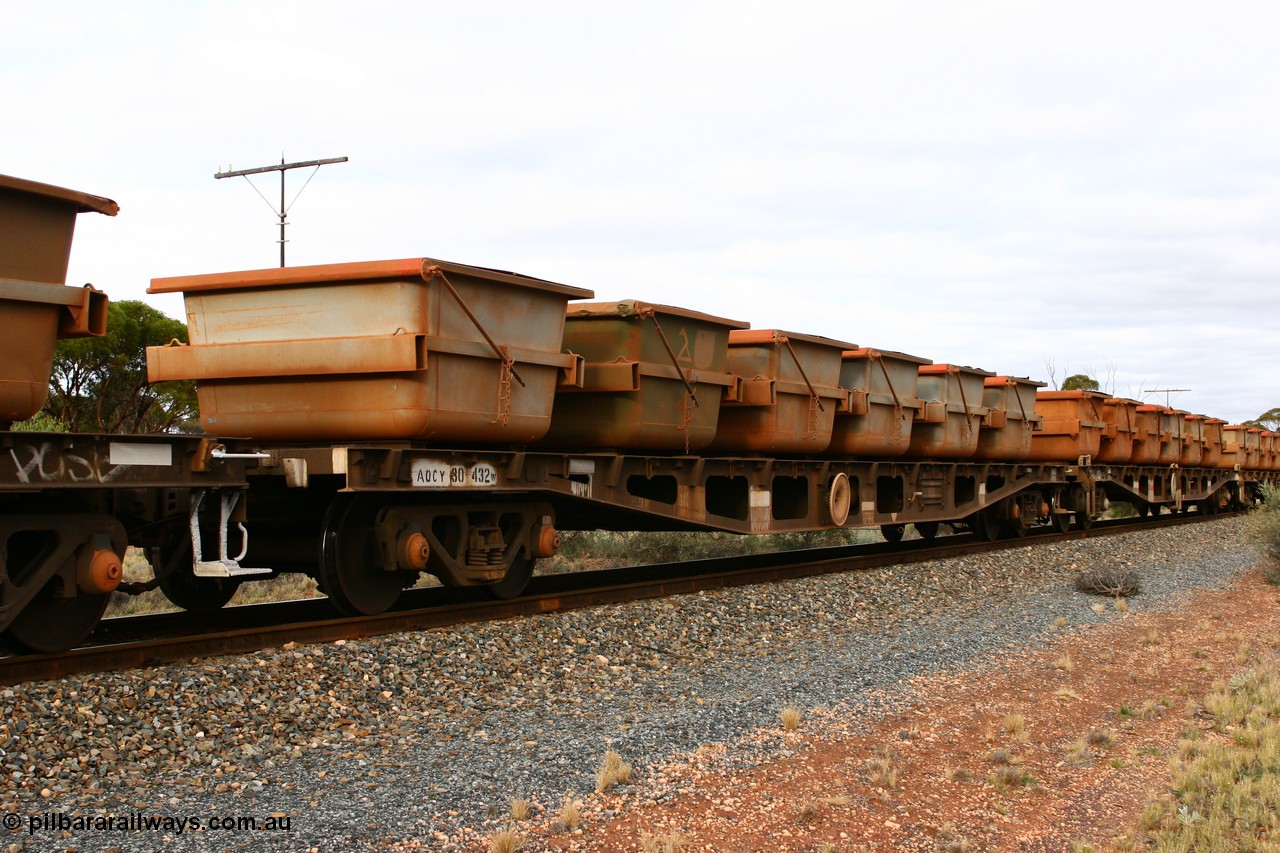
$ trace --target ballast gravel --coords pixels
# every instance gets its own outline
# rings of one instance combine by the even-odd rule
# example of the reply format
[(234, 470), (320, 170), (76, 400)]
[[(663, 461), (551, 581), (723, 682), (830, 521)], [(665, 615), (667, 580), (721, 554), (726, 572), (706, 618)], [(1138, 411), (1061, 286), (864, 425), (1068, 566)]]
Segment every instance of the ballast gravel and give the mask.
[(645, 774), (708, 743), (729, 744), (720, 760), (742, 766), (787, 753), (777, 718), (787, 704), (806, 709), (835, 706), (870, 721), (902, 704), (904, 680), (928, 671), (974, 667), (994, 653), (1049, 643), (1061, 616), (1068, 631), (1122, 617), (1115, 608), (1074, 590), (1073, 577), (1086, 567), (1119, 566), (1138, 572), (1143, 592), (1128, 604), (1135, 610), (1174, 607), (1187, 592), (1226, 585), (1254, 564), (1257, 554), (1244, 535), (1245, 519), (1235, 518), (1125, 535), (1013, 549), (990, 554), (381, 638), (279, 649), (122, 673), (80, 676), (0, 690), (0, 768), (8, 849), (151, 850), (484, 849), (483, 838), (505, 823), (512, 795), (531, 800), (533, 821), (549, 821), (566, 797), (588, 799), (604, 752), (612, 748), (636, 768), (629, 796), (661, 800), (677, 794)]

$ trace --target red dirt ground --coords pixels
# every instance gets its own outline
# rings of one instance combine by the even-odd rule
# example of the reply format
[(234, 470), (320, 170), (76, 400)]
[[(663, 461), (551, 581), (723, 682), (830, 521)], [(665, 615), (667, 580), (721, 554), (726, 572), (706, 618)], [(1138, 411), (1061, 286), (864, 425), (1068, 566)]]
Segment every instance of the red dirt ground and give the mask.
[[(1197, 704), (1217, 679), (1245, 668), (1280, 645), (1280, 593), (1253, 573), (1228, 589), (1197, 594), (1175, 613), (1129, 613), (1118, 622), (1060, 634), (1042, 651), (1004, 659), (978, 671), (933, 675), (901, 686), (911, 700), (907, 709), (859, 733), (838, 710), (809, 714), (792, 733), (794, 757), (731, 772), (713, 759), (724, 747), (708, 747), (634, 785), (625, 797), (607, 794), (588, 797), (578, 829), (559, 833), (552, 824), (521, 825), (525, 850), (590, 851), (638, 851), (658, 849), (677, 832), (686, 851), (742, 851), (983, 850), (1061, 851), (1082, 840), (1103, 849), (1134, 826), (1148, 798), (1169, 784), (1168, 758), (1186, 727), (1206, 725)], [(990, 757), (1003, 748), (1028, 781), (1001, 789), (990, 778), (1001, 768)], [(1112, 733), (1110, 744), (1089, 746), (1087, 754), (1068, 757), (1071, 744), (1095, 731)], [(646, 797), (649, 791), (679, 787), (680, 796), (659, 805)], [(897, 779), (872, 781), (877, 766), (893, 771)], [(1046, 614), (1046, 634), (1055, 634), (1054, 614)], [(604, 819), (604, 809), (619, 810), (616, 818)]]

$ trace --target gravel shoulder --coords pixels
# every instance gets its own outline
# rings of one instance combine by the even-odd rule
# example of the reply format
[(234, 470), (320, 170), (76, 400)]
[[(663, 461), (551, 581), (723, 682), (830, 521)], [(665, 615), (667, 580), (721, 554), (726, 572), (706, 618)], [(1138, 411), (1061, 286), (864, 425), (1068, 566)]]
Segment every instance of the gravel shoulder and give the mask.
[[(995, 554), (405, 635), (276, 650), (117, 674), (76, 677), (1, 691), (0, 754), (5, 810), (21, 819), (8, 841), (22, 849), (484, 849), (484, 838), (507, 823), (510, 796), (530, 799), (529, 849), (639, 849), (637, 810), (689, 803), (690, 777), (672, 768), (703, 766), (715, 777), (732, 778), (816, 753), (811, 729), (785, 733), (777, 723), (779, 710), (792, 704), (850, 737), (881, 738), (883, 727), (921, 703), (921, 680), (965, 672), (992, 672), (1000, 661), (1046, 651), (1066, 638), (1092, 636), (1181, 608), (1198, 591), (1234, 589), (1256, 559), (1238, 518), (1116, 537), (1017, 549)], [(259, 830), (167, 829), (31, 828), (32, 817), (57, 814), (87, 820), (136, 815), (165, 819), (257, 819)], [(1143, 592), (1123, 614), (1071, 589), (1079, 570), (1100, 564), (1132, 567), (1142, 578)], [(609, 748), (635, 766), (634, 783), (594, 796), (596, 766)], [(584, 802), (580, 832), (553, 832), (554, 814), (566, 797)], [(289, 829), (262, 829), (269, 819)]]

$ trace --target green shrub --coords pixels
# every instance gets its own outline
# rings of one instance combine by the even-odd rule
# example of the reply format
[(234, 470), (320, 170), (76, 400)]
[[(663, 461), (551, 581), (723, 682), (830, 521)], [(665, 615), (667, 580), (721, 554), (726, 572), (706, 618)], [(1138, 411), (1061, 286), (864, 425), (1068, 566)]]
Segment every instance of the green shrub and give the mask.
[(1263, 502), (1249, 514), (1249, 535), (1262, 551), (1264, 574), (1269, 582), (1280, 585), (1280, 488), (1268, 484), (1262, 488)]

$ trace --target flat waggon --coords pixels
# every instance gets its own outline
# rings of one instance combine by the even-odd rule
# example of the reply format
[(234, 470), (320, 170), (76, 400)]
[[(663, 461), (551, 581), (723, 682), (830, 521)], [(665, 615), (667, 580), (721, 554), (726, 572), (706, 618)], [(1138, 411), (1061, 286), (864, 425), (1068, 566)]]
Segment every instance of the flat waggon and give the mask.
[[(1271, 432), (1096, 392), (1043, 390), (1043, 382), (798, 332), (759, 328), (697, 310), (636, 300), (591, 303), (592, 291), (514, 273), (425, 257), (209, 274), (152, 280), (150, 292), (183, 293), (190, 342), (148, 349), (150, 381), (195, 380), (204, 435), (117, 436), (0, 431), (0, 630), (12, 646), (46, 652), (79, 643), (99, 620), (109, 594), (148, 585), (120, 586), (126, 546), (148, 549), (157, 585), (182, 608), (217, 609), (245, 582), (297, 571), (313, 576), (340, 611), (369, 614), (385, 610), (425, 572), (449, 585), (486, 587), (503, 598), (521, 594), (539, 560), (556, 554), (562, 529), (725, 531), (755, 534), (869, 525), (898, 540), (910, 525), (929, 538), (945, 526), (986, 538), (1024, 535), (1032, 526), (1087, 527), (1111, 501), (1129, 501), (1142, 513), (1196, 509), (1209, 514), (1257, 500), (1262, 485), (1280, 478), (1280, 440)], [(57, 338), (103, 333), (106, 295), (64, 285), (72, 222), (80, 212), (116, 213), (111, 200), (0, 175), (0, 224), (21, 237), (0, 247), (0, 314), (6, 333), (0, 371), (0, 422), (30, 418), (43, 404)]]

